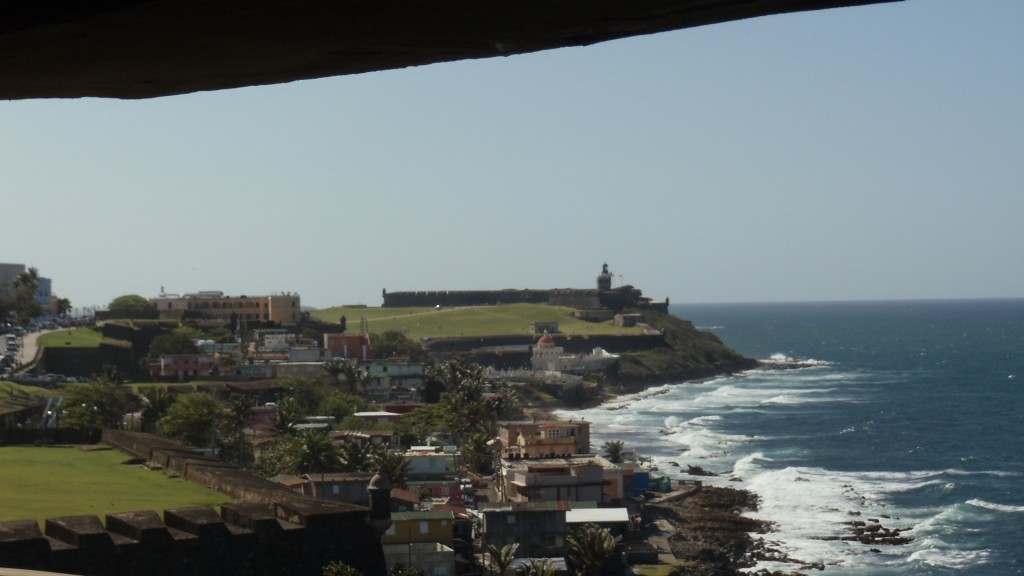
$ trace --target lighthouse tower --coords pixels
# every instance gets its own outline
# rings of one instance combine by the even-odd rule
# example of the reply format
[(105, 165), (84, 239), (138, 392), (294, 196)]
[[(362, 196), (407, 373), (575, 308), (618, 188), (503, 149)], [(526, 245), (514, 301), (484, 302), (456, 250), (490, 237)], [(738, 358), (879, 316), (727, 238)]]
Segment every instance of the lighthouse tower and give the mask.
[(598, 290), (611, 290), (612, 286), (612, 280), (613, 274), (609, 271), (607, 262), (603, 264), (602, 272), (597, 277), (597, 286)]

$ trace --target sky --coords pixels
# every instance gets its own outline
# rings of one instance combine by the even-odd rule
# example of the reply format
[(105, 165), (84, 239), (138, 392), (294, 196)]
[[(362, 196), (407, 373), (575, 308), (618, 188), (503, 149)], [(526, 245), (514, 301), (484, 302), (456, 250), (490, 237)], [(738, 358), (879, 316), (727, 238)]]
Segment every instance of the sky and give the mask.
[(641, 288), (645, 296), (681, 303), (1024, 297), (1024, 1), (910, 0), (901, 3), (772, 16), (539, 53), (137, 101), (98, 99), (0, 101), (0, 261), (34, 266), (76, 307), (105, 305), (118, 296), (220, 290), (232, 296), (298, 292), (304, 306), (381, 305), (381, 291), (592, 287), (605, 261), (620, 282)]

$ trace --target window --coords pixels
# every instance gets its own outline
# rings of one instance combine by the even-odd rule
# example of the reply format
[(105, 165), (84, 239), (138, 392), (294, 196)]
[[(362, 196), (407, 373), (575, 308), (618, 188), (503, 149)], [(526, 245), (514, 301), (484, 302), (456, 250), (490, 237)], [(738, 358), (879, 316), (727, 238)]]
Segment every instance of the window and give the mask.
[(507, 524), (515, 524), (516, 520), (515, 516), (510, 514), (511, 515), (506, 516), (506, 520)]
[(420, 534), (427, 534), (429, 531), (429, 523), (426, 521), (420, 521)]

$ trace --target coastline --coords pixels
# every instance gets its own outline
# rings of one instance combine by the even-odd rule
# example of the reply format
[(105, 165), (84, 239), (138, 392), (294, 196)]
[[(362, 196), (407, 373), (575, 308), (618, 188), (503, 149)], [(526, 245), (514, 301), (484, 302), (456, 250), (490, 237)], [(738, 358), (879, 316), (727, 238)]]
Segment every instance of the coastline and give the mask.
[[(705, 486), (698, 479), (679, 483), (672, 492), (645, 501), (639, 508), (641, 519), (640, 530), (633, 538), (661, 552), (662, 561), (685, 569), (686, 573), (700, 576), (723, 575), (730, 576), (743, 574), (760, 561), (791, 564), (797, 569), (823, 570), (824, 566), (793, 559), (768, 544), (764, 537), (772, 531), (773, 523), (769, 520), (760, 520), (747, 517), (743, 513), (757, 510), (759, 496), (748, 490), (725, 486)], [(726, 371), (713, 375), (679, 381), (661, 381), (618, 393), (606, 392), (579, 406), (559, 408), (566, 412), (604, 407), (608, 410), (626, 410), (632, 401), (669, 393), (669, 387), (693, 384), (754, 370), (782, 370), (806, 368), (812, 365), (797, 361), (777, 362), (756, 361), (756, 367), (736, 372)], [(761, 569), (753, 573), (762, 576), (806, 576), (804, 572)], [(533, 411), (534, 416), (558, 419), (557, 415), (546, 409)], [(693, 466), (689, 473), (696, 476), (718, 476)]]

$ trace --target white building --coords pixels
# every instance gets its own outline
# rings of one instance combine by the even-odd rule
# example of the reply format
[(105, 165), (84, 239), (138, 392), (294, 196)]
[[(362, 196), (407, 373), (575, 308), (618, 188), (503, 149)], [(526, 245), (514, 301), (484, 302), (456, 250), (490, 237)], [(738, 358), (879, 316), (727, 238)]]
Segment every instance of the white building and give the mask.
[(611, 366), (620, 359), (618, 355), (611, 354), (599, 347), (593, 349), (590, 354), (577, 354), (565, 353), (564, 348), (555, 345), (550, 335), (544, 334), (538, 341), (534, 348), (531, 360), (531, 366), (534, 371), (565, 372), (575, 373), (599, 371)]

